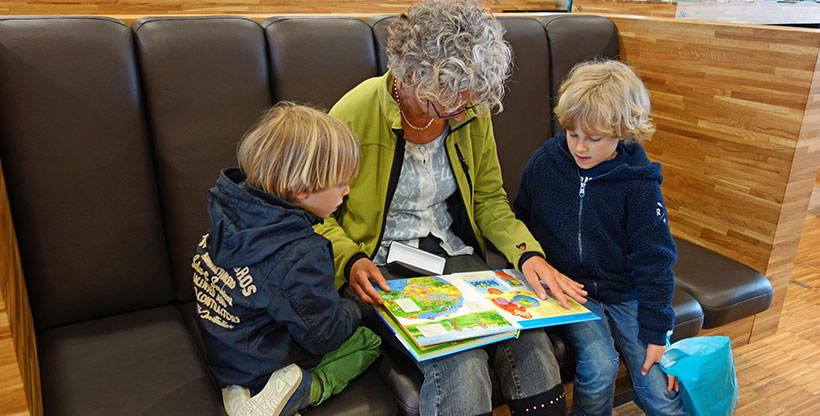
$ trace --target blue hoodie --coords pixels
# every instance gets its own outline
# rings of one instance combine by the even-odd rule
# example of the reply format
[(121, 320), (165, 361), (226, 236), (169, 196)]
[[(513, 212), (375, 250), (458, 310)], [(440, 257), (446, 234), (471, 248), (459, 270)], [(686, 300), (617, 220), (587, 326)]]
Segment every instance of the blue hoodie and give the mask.
[(659, 164), (649, 161), (640, 143), (618, 144), (618, 156), (589, 169), (579, 169), (568, 150), (565, 135), (559, 134), (542, 145), (531, 158), (524, 171), (514, 206), (517, 215), (529, 228), (544, 250), (548, 262), (562, 273), (584, 285), (590, 297), (604, 303), (616, 303), (638, 299), (639, 339), (651, 344), (664, 345), (667, 331), (673, 328), (675, 314), (670, 305), (675, 285), (672, 268), (676, 261), (676, 249), (667, 224), (666, 211), (660, 188), (662, 177)]
[(196, 247), (192, 265), (199, 328), (207, 351), (207, 362), (219, 386), (240, 385), (255, 391), (261, 390), (272, 372), (292, 362), (309, 369), (318, 364), (323, 355), (337, 348), (354, 332), (360, 321), (360, 311), (352, 301), (341, 298), (335, 288), (332, 250), (330, 242), (313, 231), (312, 226), (322, 221), (319, 217), (248, 184), (239, 169), (227, 169), (222, 171), (214, 188), (209, 190), (208, 209), (212, 227)]

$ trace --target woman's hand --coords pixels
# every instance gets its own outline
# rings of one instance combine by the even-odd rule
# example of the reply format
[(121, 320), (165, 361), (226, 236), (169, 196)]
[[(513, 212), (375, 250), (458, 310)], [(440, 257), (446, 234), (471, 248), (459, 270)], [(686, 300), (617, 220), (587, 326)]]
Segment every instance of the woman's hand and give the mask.
[[(646, 351), (646, 357), (640, 373), (644, 376), (648, 373), (652, 365), (660, 362), (662, 356), (666, 349), (666, 347), (662, 345), (648, 344)], [(677, 392), (679, 392), (679, 383), (677, 377), (672, 376), (667, 374), (668, 382), (667, 391), (671, 392), (673, 388)]]
[(382, 290), (391, 291), (385, 279), (376, 265), (369, 259), (364, 257), (354, 262), (351, 268), (349, 278), (349, 288), (363, 301), (372, 305), (377, 306), (382, 304), (382, 299), (378, 292), (369, 281), (374, 280)]
[(546, 262), (541, 256), (532, 256), (524, 262), (521, 268), (524, 275), (530, 285), (535, 289), (536, 293), (541, 300), (546, 299), (546, 292), (541, 283), (542, 281), (549, 288), (553, 295), (561, 304), (565, 309), (569, 309), (569, 304), (564, 294), (582, 304), (586, 302), (587, 291), (583, 290), (583, 285), (568, 278)]

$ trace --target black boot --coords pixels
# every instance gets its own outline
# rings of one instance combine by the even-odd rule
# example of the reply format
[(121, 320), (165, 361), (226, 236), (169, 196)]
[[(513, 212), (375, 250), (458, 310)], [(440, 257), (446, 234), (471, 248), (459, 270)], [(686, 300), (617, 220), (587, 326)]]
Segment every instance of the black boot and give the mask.
[(565, 395), (563, 389), (563, 385), (559, 383), (558, 385), (543, 393), (527, 398), (511, 400), (507, 401), (512, 416), (536, 415), (555, 416), (566, 416), (568, 414)]

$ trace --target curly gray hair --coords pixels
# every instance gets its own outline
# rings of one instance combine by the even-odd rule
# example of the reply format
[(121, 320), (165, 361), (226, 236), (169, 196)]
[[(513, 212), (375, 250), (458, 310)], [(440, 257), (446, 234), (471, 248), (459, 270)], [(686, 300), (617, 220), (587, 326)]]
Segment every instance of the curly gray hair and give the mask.
[(512, 53), (509, 44), (503, 39), (504, 29), (495, 17), (477, 0), (425, 0), (411, 5), (407, 13), (401, 15), (389, 25), (386, 49), (388, 70), (408, 88), (415, 91), (419, 100), (431, 100), (449, 110), (456, 109), (467, 104), (462, 96), (463, 91), (474, 94), (469, 101), (488, 109), (497, 108), (499, 113), (503, 108), (504, 84), (511, 74)]

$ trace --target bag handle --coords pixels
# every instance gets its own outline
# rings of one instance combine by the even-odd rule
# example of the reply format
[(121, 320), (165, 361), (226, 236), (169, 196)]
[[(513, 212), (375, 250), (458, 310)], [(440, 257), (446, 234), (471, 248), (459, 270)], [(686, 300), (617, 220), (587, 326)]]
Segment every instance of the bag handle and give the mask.
[(684, 358), (689, 356), (689, 353), (678, 348), (674, 346), (667, 346), (667, 350), (663, 354), (660, 361), (660, 366), (667, 368), (671, 367), (676, 364), (679, 359)]

